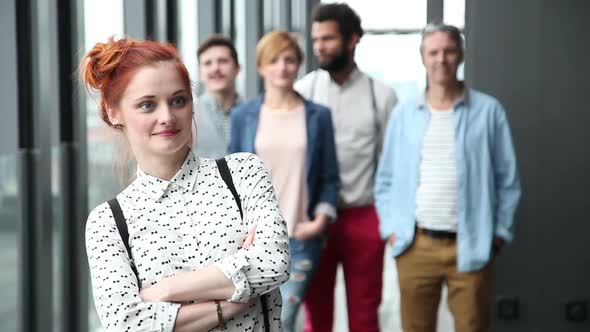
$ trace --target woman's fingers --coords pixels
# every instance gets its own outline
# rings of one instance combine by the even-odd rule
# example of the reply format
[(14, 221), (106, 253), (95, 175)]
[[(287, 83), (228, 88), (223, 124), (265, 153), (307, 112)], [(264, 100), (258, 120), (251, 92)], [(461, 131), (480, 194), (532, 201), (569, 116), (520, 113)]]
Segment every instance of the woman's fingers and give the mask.
[(244, 248), (246, 248), (253, 244), (255, 240), (255, 234), (256, 226), (254, 225), (250, 230), (247, 235), (242, 246)]

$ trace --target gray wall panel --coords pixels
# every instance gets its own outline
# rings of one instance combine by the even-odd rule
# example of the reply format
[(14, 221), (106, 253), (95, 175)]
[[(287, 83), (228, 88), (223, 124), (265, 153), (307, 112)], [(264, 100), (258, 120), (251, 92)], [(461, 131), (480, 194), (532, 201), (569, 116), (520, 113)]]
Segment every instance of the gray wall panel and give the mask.
[(586, 19), (590, 13), (590, 2), (582, 0), (542, 1), (479, 0), (466, 2), (466, 35), (468, 48), (466, 58), (466, 80), (474, 87), (498, 97), (507, 109), (517, 150), (524, 193), (518, 216), (517, 232), (514, 244), (509, 246), (497, 262), (496, 281), (496, 295), (516, 296), (521, 301), (520, 320), (506, 321), (495, 318), (493, 331), (589, 331), (590, 322), (573, 323), (565, 320), (565, 302), (578, 299), (587, 301), (590, 297), (590, 242), (586, 239), (590, 231), (590, 197), (585, 193), (590, 184), (590, 159), (586, 146), (590, 139), (590, 131), (584, 129), (590, 121), (586, 98), (589, 73), (587, 61), (590, 44), (584, 41), (583, 31), (588, 31)]

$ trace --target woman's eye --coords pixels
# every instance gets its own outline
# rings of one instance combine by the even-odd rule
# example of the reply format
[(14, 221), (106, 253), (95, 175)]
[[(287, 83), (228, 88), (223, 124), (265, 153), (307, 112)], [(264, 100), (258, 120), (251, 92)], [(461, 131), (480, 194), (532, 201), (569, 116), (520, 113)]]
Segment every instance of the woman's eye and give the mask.
[(139, 105), (139, 108), (143, 111), (151, 111), (153, 109), (154, 105), (154, 103), (150, 102), (144, 102)]
[(185, 105), (186, 104), (186, 100), (185, 97), (181, 96), (174, 98), (172, 102), (172, 105), (177, 107), (181, 107)]

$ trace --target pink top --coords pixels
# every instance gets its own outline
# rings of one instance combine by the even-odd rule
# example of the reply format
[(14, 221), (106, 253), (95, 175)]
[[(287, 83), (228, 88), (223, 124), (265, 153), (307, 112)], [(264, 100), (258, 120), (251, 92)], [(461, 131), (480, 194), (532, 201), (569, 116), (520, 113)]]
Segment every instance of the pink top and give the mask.
[(306, 212), (308, 201), (305, 166), (307, 143), (305, 116), (303, 105), (290, 110), (273, 110), (262, 104), (255, 141), (255, 150), (258, 156), (264, 161), (270, 172), (273, 186), (277, 195), (280, 209), (286, 221), (289, 235), (292, 236), (293, 230), (297, 223), (309, 220)]

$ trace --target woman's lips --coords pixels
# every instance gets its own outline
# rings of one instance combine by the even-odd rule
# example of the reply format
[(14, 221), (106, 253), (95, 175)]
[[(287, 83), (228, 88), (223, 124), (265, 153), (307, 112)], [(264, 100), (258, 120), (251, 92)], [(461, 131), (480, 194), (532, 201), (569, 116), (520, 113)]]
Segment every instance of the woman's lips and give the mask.
[(155, 133), (154, 135), (165, 136), (172, 136), (177, 134), (180, 130), (178, 129), (172, 129), (170, 130), (166, 130)]

